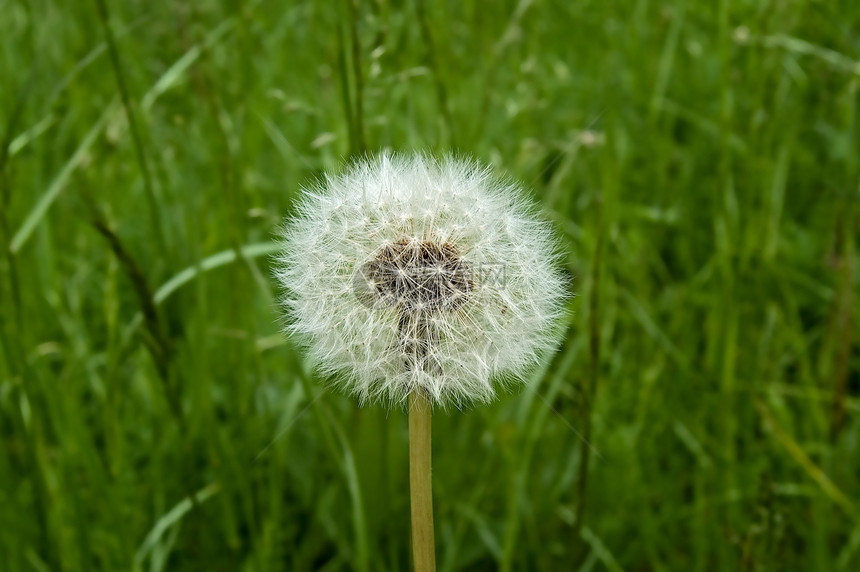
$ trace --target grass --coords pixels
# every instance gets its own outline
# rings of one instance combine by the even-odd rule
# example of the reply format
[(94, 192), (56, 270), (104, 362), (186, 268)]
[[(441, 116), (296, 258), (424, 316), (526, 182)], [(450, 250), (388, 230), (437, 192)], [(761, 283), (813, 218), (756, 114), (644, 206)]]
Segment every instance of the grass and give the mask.
[(434, 503), (439, 570), (854, 570), (860, 566), (860, 390), (858, 262), (860, 6), (852, 2), (537, 2), (288, 2), (77, 2), (0, 0), (0, 273), (0, 570), (405, 570), (410, 563), (406, 412), (361, 407), (330, 391), (281, 335), (268, 257), (275, 231), (303, 184), (366, 148), (425, 149), (471, 153), (528, 184), (564, 236), (575, 298), (566, 343), (526, 386), (491, 406), (434, 415)]

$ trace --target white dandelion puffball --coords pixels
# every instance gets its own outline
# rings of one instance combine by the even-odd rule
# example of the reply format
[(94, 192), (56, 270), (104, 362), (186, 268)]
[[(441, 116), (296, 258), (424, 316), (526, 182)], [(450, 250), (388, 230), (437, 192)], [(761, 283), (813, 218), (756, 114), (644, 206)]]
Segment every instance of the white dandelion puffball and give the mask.
[(497, 384), (518, 380), (559, 342), (568, 285), (559, 268), (558, 240), (550, 224), (538, 216), (537, 210), (515, 183), (494, 177), (489, 169), (473, 161), (449, 157), (438, 159), (425, 155), (381, 155), (351, 164), (343, 174), (328, 177), (305, 192), (283, 230), (283, 249), (276, 259), (277, 277), (284, 291), (287, 331), (302, 343), (321, 374), (331, 375), (335, 383), (364, 401), (402, 403), (411, 392), (422, 388), (431, 402), (442, 406), (491, 401)]

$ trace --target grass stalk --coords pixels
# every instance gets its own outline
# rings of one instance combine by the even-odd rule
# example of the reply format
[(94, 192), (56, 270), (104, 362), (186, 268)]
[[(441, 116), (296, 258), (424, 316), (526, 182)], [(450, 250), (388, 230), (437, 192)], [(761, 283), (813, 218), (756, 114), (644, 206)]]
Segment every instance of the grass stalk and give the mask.
[(346, 0), (349, 16), (351, 44), (351, 62), (354, 86), (354, 113), (356, 142), (357, 146), (354, 150), (356, 154), (364, 154), (367, 148), (364, 125), (364, 87), (362, 67), (362, 57), (358, 31), (358, 14), (355, 0)]
[(831, 437), (836, 440), (846, 425), (846, 399), (848, 391), (849, 362), (852, 344), (852, 311), (854, 292), (852, 284), (854, 275), (856, 223), (853, 208), (849, 208), (847, 214), (842, 216), (838, 235), (842, 243), (842, 252), (839, 284), (834, 300), (835, 314), (833, 320), (836, 343), (834, 376), (833, 405), (831, 424)]
[(367, 533), (367, 524), (355, 460), (344, 430), (322, 401), (315, 397), (309, 379), (301, 374), (299, 378), (306, 396), (310, 402), (311, 408), (318, 423), (326, 447), (332, 459), (343, 476), (351, 498), (355, 539), (355, 550), (353, 568), (359, 572), (367, 572), (369, 568), (369, 547)]
[(85, 189), (80, 192), (90, 213), (92, 226), (104, 239), (129, 280), (138, 301), (146, 328), (145, 344), (150, 354), (164, 389), (164, 395), (170, 410), (178, 422), (184, 422), (178, 389), (172, 384), (169, 364), (173, 352), (167, 329), (159, 313), (145, 275), (141, 267), (103, 215), (93, 198)]
[(169, 260), (171, 255), (167, 245), (166, 235), (161, 220), (160, 211), (152, 182), (148, 164), (125, 81), (113, 32), (109, 24), (109, 15), (105, 0), (95, 0), (97, 10), (104, 32), (110, 58), (116, 78), (118, 88), (127, 119), (143, 181), (144, 189), (148, 204), (152, 227), (162, 254)]
[(413, 560), (415, 572), (436, 572), (432, 497), (431, 454), (431, 406), (425, 394), (421, 391), (415, 391), (409, 395), (409, 447), (410, 493), (412, 531)]
[(347, 67), (343, 34), (341, 23), (338, 22), (336, 26), (337, 40), (337, 58), (342, 100), (344, 109), (346, 126), (349, 139), (349, 145), (350, 153), (355, 153), (359, 146), (355, 127), (354, 114), (351, 97), (349, 76)]
[(600, 336), (600, 272), (603, 244), (603, 208), (602, 199), (598, 197), (597, 208), (597, 235), (591, 271), (592, 275), (589, 293), (589, 356), (588, 375), (583, 384), (582, 393), (583, 415), (583, 443), (580, 449), (580, 459), (578, 471), (578, 493), (573, 542), (579, 549), (578, 558), (580, 563), (584, 560), (588, 549), (585, 540), (581, 538), (585, 516), (591, 448), (589, 444), (592, 438), (592, 417), (600, 370), (601, 341)]
[(436, 45), (433, 38), (431, 24), (428, 17), (424, 0), (416, 0), (415, 4), (422, 37), (426, 47), (426, 62), (432, 73), (438, 109), (444, 128), (443, 142), (455, 148), (457, 147), (453, 130), (453, 123), (446, 88), (441, 76), (440, 66), (436, 54)]
[[(20, 91), (11, 114), (0, 144), (0, 239), (3, 245), (9, 244), (9, 238), (11, 231), (8, 216), (11, 200), (11, 191), (6, 169), (11, 153), (11, 145), (15, 131), (23, 115), (24, 107), (31, 82), (29, 77), (25, 88)], [(10, 248), (4, 248), (10, 289), (10, 295), (14, 309), (14, 315), (15, 325), (20, 329), (23, 322), (21, 307), (20, 287), (14, 250)], [(8, 347), (5, 338), (5, 316), (0, 312), (0, 333), (4, 338), (4, 347)]]

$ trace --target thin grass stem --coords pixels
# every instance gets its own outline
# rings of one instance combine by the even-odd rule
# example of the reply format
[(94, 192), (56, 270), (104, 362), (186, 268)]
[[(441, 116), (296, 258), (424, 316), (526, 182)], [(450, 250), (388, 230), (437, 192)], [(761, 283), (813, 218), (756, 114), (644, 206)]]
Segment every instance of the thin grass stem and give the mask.
[(138, 128), (125, 81), (113, 32), (109, 24), (109, 16), (107, 7), (104, 0), (95, 0), (98, 14), (104, 31), (110, 57), (116, 78), (118, 88), (127, 119), (143, 181), (144, 190), (148, 204), (151, 223), (161, 252), (169, 261), (170, 257), (170, 251), (167, 246), (166, 235), (162, 224), (160, 211), (142, 141)]
[(582, 537), (586, 506), (591, 447), (589, 445), (592, 439), (592, 417), (600, 370), (601, 343), (600, 336), (600, 272), (603, 244), (603, 206), (602, 199), (598, 198), (597, 207), (597, 235), (591, 271), (592, 275), (589, 296), (589, 360), (588, 375), (582, 386), (582, 414), (584, 426), (583, 431), (583, 445), (580, 449), (580, 459), (578, 473), (578, 494), (573, 541), (579, 550), (577, 563), (583, 562), (587, 552), (586, 543)]

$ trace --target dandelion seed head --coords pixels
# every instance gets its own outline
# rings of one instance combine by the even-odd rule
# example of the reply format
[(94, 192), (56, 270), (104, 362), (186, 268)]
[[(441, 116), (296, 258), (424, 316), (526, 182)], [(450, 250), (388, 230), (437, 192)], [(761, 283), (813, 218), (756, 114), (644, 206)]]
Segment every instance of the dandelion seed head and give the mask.
[(304, 346), (319, 372), (363, 402), (402, 403), (412, 391), (423, 389), (434, 404), (459, 406), (492, 400), (499, 385), (524, 380), (526, 372), (559, 344), (568, 285), (559, 269), (557, 235), (515, 183), (493, 176), (489, 169), (476, 162), (452, 157), (436, 159), (426, 155), (381, 155), (354, 163), (339, 175), (327, 175), (320, 183), (308, 188), (282, 230), (283, 248), (276, 259), (276, 275), (282, 287), (287, 332)]

